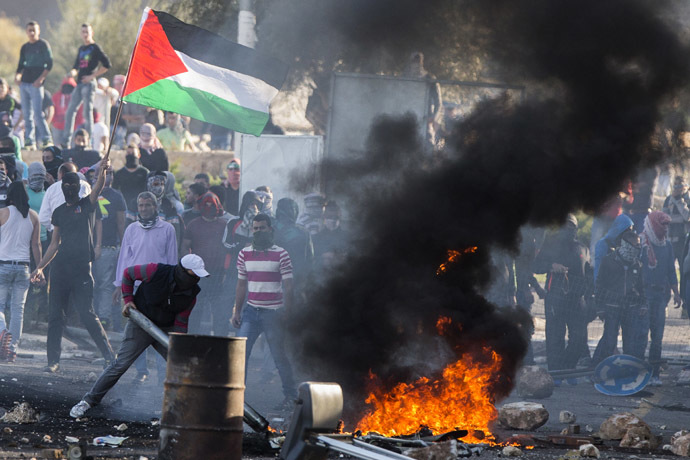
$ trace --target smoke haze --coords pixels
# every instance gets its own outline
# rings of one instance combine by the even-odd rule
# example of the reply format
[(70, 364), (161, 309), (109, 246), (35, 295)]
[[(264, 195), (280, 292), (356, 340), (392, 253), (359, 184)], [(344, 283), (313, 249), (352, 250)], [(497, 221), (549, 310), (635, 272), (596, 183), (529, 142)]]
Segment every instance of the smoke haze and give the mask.
[[(352, 2), (324, 2), (304, 14), (308, 21), (321, 21), (334, 26), (352, 47), (390, 46), (394, 55), (420, 49), (457, 24), (434, 28), (435, 8), (445, 8), (449, 17), (472, 16), (473, 28), (484, 33), (487, 51), (507, 79), (528, 83), (532, 89), (520, 104), (511, 103), (506, 97), (484, 102), (468, 118), (454, 127), (443, 161), (426, 168), (414, 117), (382, 118), (372, 127), (366, 154), (343, 162), (328, 162), (329, 182), (355, 223), (353, 249), (342, 267), (309, 297), (308, 305), (291, 319), (291, 336), (301, 365), (310, 378), (341, 382), (351, 405), (364, 401), (369, 371), (380, 376), (385, 386), (432, 374), (464, 354), (489, 346), (504, 357), (503, 380), (493, 389), (498, 400), (512, 389), (512, 379), (526, 349), (529, 316), (524, 310), (492, 305), (479, 294), (490, 283), (490, 252), (496, 248), (515, 248), (522, 224), (545, 225), (563, 222), (567, 213), (579, 209), (594, 211), (640, 168), (661, 161), (664, 154), (650, 142), (664, 102), (687, 83), (687, 48), (657, 17), (660, 2), (583, 0), (555, 2), (547, 0), (501, 0), (466, 2), (404, 1)], [(478, 245), (479, 251), (462, 257), (445, 275), (436, 276), (436, 268), (445, 261), (448, 249), (460, 249)], [(458, 327), (440, 340), (434, 328), (439, 315), (450, 316)]]

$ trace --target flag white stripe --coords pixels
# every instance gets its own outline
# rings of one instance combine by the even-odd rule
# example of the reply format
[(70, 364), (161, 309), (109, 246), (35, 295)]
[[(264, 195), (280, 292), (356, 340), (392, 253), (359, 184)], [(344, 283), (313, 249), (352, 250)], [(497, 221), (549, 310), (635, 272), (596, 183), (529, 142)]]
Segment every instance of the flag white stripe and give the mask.
[(185, 87), (201, 90), (243, 107), (261, 112), (268, 113), (270, 102), (279, 90), (257, 78), (196, 60), (176, 50), (176, 52), (189, 71), (169, 77), (167, 78)]

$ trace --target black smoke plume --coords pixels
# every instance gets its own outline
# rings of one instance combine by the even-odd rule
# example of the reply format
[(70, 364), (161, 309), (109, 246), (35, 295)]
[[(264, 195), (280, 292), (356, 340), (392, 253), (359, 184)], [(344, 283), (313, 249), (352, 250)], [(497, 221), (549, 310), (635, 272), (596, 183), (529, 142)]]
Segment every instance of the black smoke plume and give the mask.
[[(563, 222), (567, 213), (577, 209), (594, 211), (642, 166), (663, 160), (663, 152), (651, 143), (663, 103), (687, 83), (687, 49), (656, 15), (659, 2), (611, 0), (484, 0), (475, 2), (378, 1), (376, 6), (346, 12), (341, 24), (357, 24), (358, 30), (342, 34), (358, 46), (372, 46), (372, 38), (391, 46), (400, 35), (400, 43), (410, 44), (404, 35), (411, 30), (417, 39), (444, 31), (426, 29), (417, 21), (438, 5), (469, 9), (477, 30), (487, 31), (487, 51), (508, 77), (528, 82), (532, 89), (518, 105), (504, 97), (482, 103), (467, 119), (455, 126), (442, 161), (426, 168), (413, 116), (397, 119), (381, 118), (371, 130), (367, 152), (360, 157), (328, 163), (329, 179), (337, 194), (349, 197), (345, 204), (356, 229), (353, 248), (344, 264), (310, 297), (306, 307), (292, 317), (292, 338), (302, 367), (313, 378), (342, 383), (350, 403), (360, 403), (365, 399), (368, 372), (377, 374), (387, 386), (438, 372), (444, 365), (488, 345), (504, 357), (503, 378), (493, 390), (498, 400), (507, 394), (527, 344), (524, 330), (531, 319), (523, 310), (492, 305), (479, 294), (490, 283), (490, 252), (496, 248), (515, 248), (522, 224), (544, 225)], [(461, 249), (476, 245), (480, 250), (462, 257), (445, 275), (437, 276), (436, 268), (445, 261), (448, 249)], [(462, 327), (440, 340), (434, 328), (439, 315), (449, 316)], [(376, 31), (359, 33), (362, 23)]]

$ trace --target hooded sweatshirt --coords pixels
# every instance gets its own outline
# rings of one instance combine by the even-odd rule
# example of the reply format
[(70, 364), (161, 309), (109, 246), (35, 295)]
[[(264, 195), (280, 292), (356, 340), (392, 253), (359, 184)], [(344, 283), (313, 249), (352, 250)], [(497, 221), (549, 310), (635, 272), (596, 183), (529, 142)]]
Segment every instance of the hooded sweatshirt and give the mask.
[(299, 213), (298, 204), (293, 200), (289, 198), (283, 198), (278, 201), (276, 212), (276, 218), (274, 226), (275, 244), (287, 250), (292, 262), (294, 275), (301, 282), (311, 268), (314, 255), (314, 251), (311, 236), (307, 230), (295, 224)]
[(616, 245), (616, 241), (622, 234), (625, 230), (633, 226), (633, 221), (625, 214), (621, 214), (615, 219), (606, 235), (596, 243), (595, 247), (594, 262), (594, 279), (597, 279), (599, 269), (602, 259), (614, 249)]

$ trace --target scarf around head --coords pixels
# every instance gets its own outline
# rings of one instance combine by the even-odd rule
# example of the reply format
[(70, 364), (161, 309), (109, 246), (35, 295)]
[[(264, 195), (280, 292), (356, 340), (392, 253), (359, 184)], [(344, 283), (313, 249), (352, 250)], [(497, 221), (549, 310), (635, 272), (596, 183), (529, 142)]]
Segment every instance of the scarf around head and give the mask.
[(654, 246), (664, 247), (666, 243), (667, 230), (664, 226), (665, 223), (669, 223), (671, 220), (670, 216), (660, 211), (653, 211), (644, 219), (644, 229), (640, 236), (643, 248), (647, 251), (648, 261), (649, 268), (655, 268), (657, 264), (657, 260), (654, 249)]

